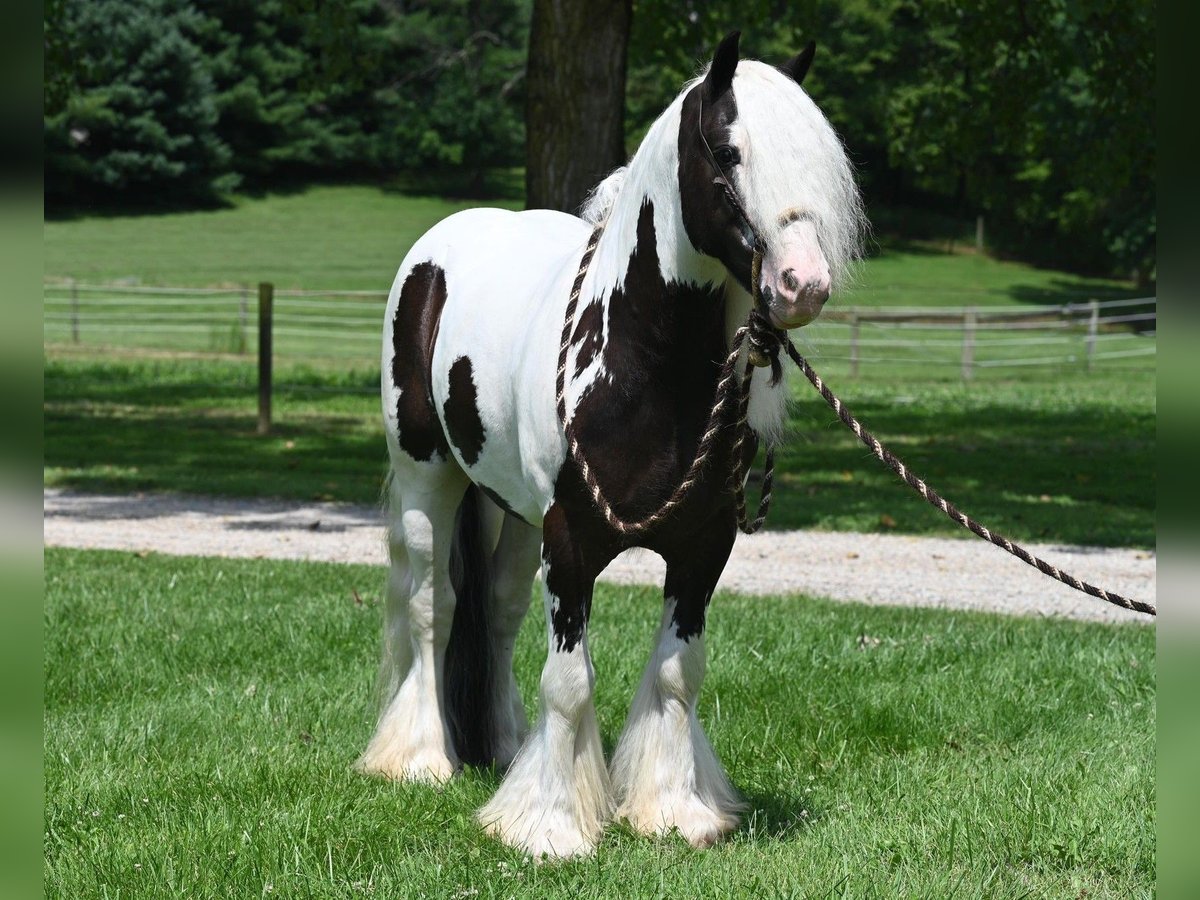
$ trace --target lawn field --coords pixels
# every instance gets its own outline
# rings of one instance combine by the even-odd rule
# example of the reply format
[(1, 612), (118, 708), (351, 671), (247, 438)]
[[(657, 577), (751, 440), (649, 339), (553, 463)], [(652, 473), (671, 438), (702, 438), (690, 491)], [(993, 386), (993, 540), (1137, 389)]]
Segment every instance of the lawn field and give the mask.
[[(278, 287), (317, 290), (387, 290), (406, 251), (421, 233), (451, 213), (472, 206), (520, 207), (515, 200), (453, 201), (430, 197), (415, 197), (371, 186), (321, 186), (289, 194), (239, 199), (228, 209), (149, 215), (94, 217), (48, 221), (44, 227), (44, 274), (51, 278), (197, 287), (272, 282)], [(926, 246), (872, 241), (870, 261), (862, 268), (856, 287), (839, 302), (877, 305), (1054, 303), (1129, 295), (1127, 284), (1079, 277), (970, 254), (947, 254)]]
[[(384, 572), (372, 567), (48, 550), (45, 559), (45, 892), (50, 897), (268, 896), (539, 897), (1150, 897), (1155, 887), (1155, 660), (1153, 628), (835, 604), (801, 597), (754, 599), (718, 594), (710, 616), (708, 674), (699, 709), (708, 733), (751, 810), (742, 829), (712, 851), (695, 851), (676, 838), (652, 842), (613, 825), (592, 860), (538, 867), (482, 835), (470, 816), (497, 787), (495, 772), (472, 770), (439, 791), (355, 776), (349, 767), (368, 737)], [(590, 630), (601, 732), (610, 753), (650, 646), (660, 601), (653, 590), (600, 586)], [(546, 648), (536, 604), (519, 638), (517, 677), (530, 710)]]
[[(256, 286), (261, 280), (275, 284), (274, 354), (280, 358), (348, 367), (376, 365), (385, 296), (404, 254), (415, 239), (438, 220), (466, 206), (466, 202), (411, 196), (366, 186), (315, 187), (293, 194), (240, 200), (226, 210), (53, 221), (45, 223), (44, 342), (59, 351), (134, 349), (144, 351), (252, 353), (257, 341)], [(836, 295), (830, 309), (912, 306), (1018, 308), (1130, 297), (1129, 285), (1037, 269), (972, 253), (948, 253), (931, 245), (878, 240), (847, 288)], [(923, 329), (916, 333), (869, 323), (861, 336), (863, 364), (878, 369), (879, 359), (903, 362), (914, 371), (958, 371), (961, 332)], [(1016, 359), (1081, 354), (1082, 326), (1063, 330), (1061, 321), (1043, 331), (981, 332), (975, 352), (981, 367)], [(833, 361), (847, 358), (848, 328), (827, 323), (818, 328), (825, 357)], [(1122, 329), (1106, 329), (1098, 349), (1105, 353), (1153, 352)], [(1105, 311), (1106, 315), (1145, 311), (1123, 307)], [(287, 295), (299, 288), (320, 296)], [(366, 295), (329, 294), (338, 291), (366, 291)], [(495, 205), (513, 207), (513, 200), (495, 201)]]

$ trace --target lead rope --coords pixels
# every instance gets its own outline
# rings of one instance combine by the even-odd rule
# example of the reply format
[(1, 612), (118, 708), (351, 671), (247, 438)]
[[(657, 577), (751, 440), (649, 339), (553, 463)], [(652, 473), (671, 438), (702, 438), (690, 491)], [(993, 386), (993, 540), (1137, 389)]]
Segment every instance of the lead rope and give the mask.
[[(736, 366), (743, 344), (750, 338), (752, 351), (760, 351), (761, 334), (748, 323), (736, 331), (730, 346), (730, 351), (720, 369), (713, 405), (694, 458), (685, 475), (667, 500), (655, 511), (636, 521), (625, 520), (617, 514), (605, 497), (601, 487), (580, 446), (572, 420), (567, 417), (565, 393), (569, 347), (583, 282), (603, 230), (599, 225), (593, 232), (585, 249), (567, 304), (561, 338), (556, 379), (556, 404), (558, 417), (567, 441), (569, 454), (579, 469), (594, 503), (610, 526), (625, 536), (641, 532), (660, 522), (682, 503), (687, 493), (699, 478), (721, 429), (721, 421), (736, 383), (738, 390), (738, 417), (734, 426), (736, 437), (733, 447), (733, 478), (739, 529), (748, 534), (754, 533), (764, 524), (770, 504), (774, 462), (773, 448), (768, 449), (765, 462), (762, 493), (755, 521), (747, 522), (743, 482), (744, 478), (741, 453), (749, 430), (748, 421), (749, 388), (754, 368), (748, 364), (740, 380), (735, 379)], [(762, 264), (756, 252), (754, 266)]]
[(1038, 557), (1006, 537), (992, 531), (959, 510), (912, 471), (853, 416), (790, 341), (785, 338), (788, 355), (838, 417), (878, 459), (921, 495), (929, 504), (941, 511), (953, 521), (1050, 577), (1077, 590), (1120, 607), (1156, 616), (1156, 606), (1108, 591), (1081, 580)]
[(837, 416), (875, 456), (931, 504), (956, 523), (1054, 579), (1088, 595), (1126, 609), (1157, 616), (1156, 606), (1111, 592), (1087, 583), (1032, 554), (1020, 545), (978, 523), (958, 509), (913, 472), (850, 413), (784, 333), (772, 327), (763, 315), (758, 289), (762, 253), (756, 250), (752, 262), (753, 307), (745, 324), (736, 331), (727, 357), (721, 367), (713, 407), (695, 456), (683, 480), (658, 510), (635, 522), (622, 519), (609, 504), (580, 447), (572, 421), (566, 415), (565, 386), (569, 346), (582, 285), (604, 228), (597, 226), (583, 253), (565, 312), (556, 379), (556, 404), (559, 421), (566, 437), (570, 456), (575, 461), (596, 505), (610, 526), (625, 535), (642, 531), (661, 521), (679, 506), (702, 471), (721, 427), (719, 423), (730, 397), (737, 360), (747, 338), (750, 342), (747, 365), (738, 383), (738, 414), (732, 451), (732, 476), (738, 527), (749, 535), (759, 530), (765, 522), (771, 501), (774, 465), (774, 446), (767, 448), (760, 501), (755, 519), (747, 522), (744, 486), (743, 448), (749, 431), (748, 408), (753, 368), (770, 364), (773, 384), (778, 382), (781, 372), (777, 354), (782, 347)]

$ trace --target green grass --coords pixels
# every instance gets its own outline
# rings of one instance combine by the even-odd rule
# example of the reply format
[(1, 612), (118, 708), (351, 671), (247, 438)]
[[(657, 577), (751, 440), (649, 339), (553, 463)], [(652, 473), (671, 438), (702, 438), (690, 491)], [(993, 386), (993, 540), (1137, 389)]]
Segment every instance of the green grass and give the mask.
[[(471, 816), (498, 785), (494, 772), (472, 770), (440, 790), (361, 778), (348, 769), (370, 734), (369, 700), (377, 649), (382, 569), (367, 567), (46, 550), (44, 891), (51, 897), (179, 896), (627, 897), (1149, 897), (1155, 886), (1155, 654), (1153, 629), (922, 610), (873, 608), (802, 598), (749, 599), (719, 594), (710, 617), (710, 660), (699, 712), (750, 812), (744, 827), (715, 850), (695, 851), (676, 838), (651, 842), (614, 825), (591, 860), (538, 867), (481, 834)], [(611, 753), (658, 620), (659, 599), (652, 589), (599, 588), (591, 628), (600, 730)], [(520, 634), (517, 677), (528, 703), (534, 697), (545, 645), (536, 611)]]
[[(169, 214), (83, 218), (45, 223), (44, 342), (60, 351), (110, 349), (212, 353), (253, 352), (257, 339), (254, 285), (266, 280), (281, 288), (374, 291), (371, 297), (275, 298), (274, 353), (280, 359), (366, 367), (377, 361), (385, 294), (408, 247), (432, 224), (471, 203), (407, 195), (375, 187), (339, 185), (239, 201), (229, 209)], [(943, 253), (933, 246), (891, 240), (871, 243), (871, 257), (860, 267), (850, 288), (838, 295), (832, 307), (931, 305), (1007, 306), (1129, 296), (1129, 285), (1041, 270), (972, 253)], [(905, 357), (910, 367), (954, 369), (961, 339), (956, 332), (922, 332), (920, 338), (943, 343), (930, 359), (928, 343), (918, 350), (871, 345), (877, 338), (913, 338), (913, 333), (887, 330), (869, 324), (863, 332), (865, 365), (877, 367), (874, 357)], [(981, 361), (1078, 352), (1082, 336), (1055, 330), (1019, 335), (1064, 343), (1016, 348), (981, 335), (977, 355)], [(228, 290), (222, 295), (132, 295), (127, 287), (142, 285)], [(826, 356), (845, 357), (847, 328), (825, 324)], [(106, 291), (73, 288), (73, 280), (114, 284)], [(473, 203), (514, 206), (512, 199)]]
[[(281, 370), (275, 401), (276, 434), (256, 437), (256, 391), (253, 364), (204, 360), (85, 360), (55, 356), (46, 360), (44, 388), (45, 483), (94, 491), (175, 490), (196, 493), (376, 501), (387, 464), (374, 373), (351, 374), (291, 369)], [(1114, 369), (1088, 375), (1063, 373), (1050, 380), (1033, 372), (1018, 378), (983, 378), (968, 386), (959, 381), (873, 376), (852, 380), (821, 367), (849, 406), (912, 467), (963, 508), (1011, 537), (1084, 544), (1153, 547), (1156, 541), (1156, 406), (1154, 372)], [(965, 535), (880, 466), (797, 375), (792, 435), (781, 449), (770, 527)]]
[[(240, 199), (229, 209), (149, 215), (92, 217), (44, 223), (44, 270), (46, 275), (98, 282), (125, 279), (147, 284), (192, 286), (253, 285), (266, 280), (281, 288), (387, 290), (406, 251), (421, 234), (445, 216), (483, 202), (407, 196), (379, 188), (363, 186), (311, 187), (300, 192)], [(512, 201), (486, 201), (486, 205), (516, 206)]]
[[(95, 281), (126, 279), (147, 284), (193, 286), (241, 285), (267, 281), (289, 288), (387, 290), (405, 252), (418, 236), (440, 219), (468, 206), (492, 205), (519, 208), (513, 200), (450, 201), (438, 198), (409, 196), (390, 190), (367, 186), (324, 186), (282, 195), (240, 199), (229, 209), (152, 215), (90, 217), (44, 223), (44, 272), (48, 277)], [(1127, 285), (1107, 280), (1084, 278), (969, 254), (945, 254), (929, 246), (881, 240), (871, 243), (872, 259), (863, 268), (858, 286), (842, 302), (881, 305), (1050, 302), (1094, 296), (1127, 295)]]

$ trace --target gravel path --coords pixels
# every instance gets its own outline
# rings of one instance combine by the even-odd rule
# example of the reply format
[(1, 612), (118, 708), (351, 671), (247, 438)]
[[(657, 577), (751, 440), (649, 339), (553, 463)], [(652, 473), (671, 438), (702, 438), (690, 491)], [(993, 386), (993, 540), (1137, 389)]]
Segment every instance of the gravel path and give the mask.
[[(1077, 593), (980, 540), (806, 531), (779, 531), (739, 537), (721, 581), (721, 588), (747, 594), (803, 593), (840, 600), (881, 604), (951, 608), (1107, 621), (1152, 620)], [(219, 498), (166, 494), (111, 496), (48, 489), (44, 491), (44, 545), (112, 549), (185, 555), (294, 559), (381, 564), (387, 560), (381, 516), (377, 508), (344, 504)], [(1083, 579), (1151, 603), (1156, 600), (1156, 556), (1153, 551), (1028, 544), (1030, 550)], [(601, 580), (622, 584), (661, 584), (665, 568), (656, 554), (631, 550), (607, 567)]]

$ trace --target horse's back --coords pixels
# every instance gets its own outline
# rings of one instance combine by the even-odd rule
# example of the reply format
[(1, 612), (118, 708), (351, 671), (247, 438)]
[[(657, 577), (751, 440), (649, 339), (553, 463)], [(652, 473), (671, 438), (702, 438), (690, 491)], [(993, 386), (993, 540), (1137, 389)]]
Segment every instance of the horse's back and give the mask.
[(553, 384), (562, 316), (574, 269), (590, 231), (586, 222), (550, 209), (519, 212), (497, 209), (472, 209), (455, 214), (434, 226), (414, 244), (399, 271), (389, 300), (383, 358), (384, 412), (393, 449), (420, 461), (454, 460), (476, 481), (529, 521), (539, 522), (562, 454), (554, 410)]

